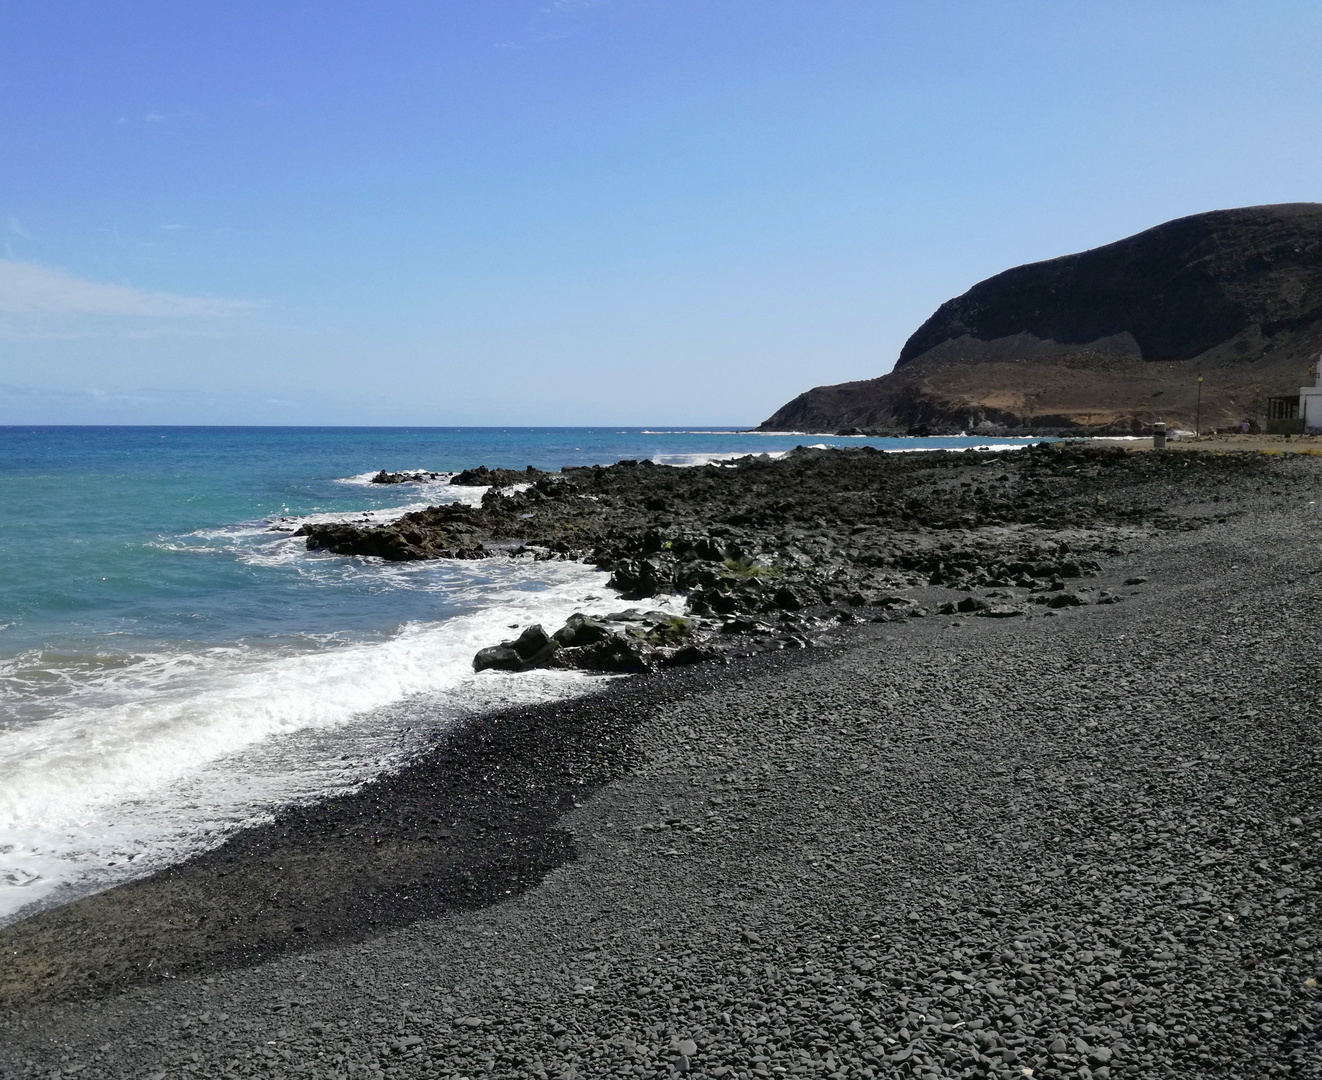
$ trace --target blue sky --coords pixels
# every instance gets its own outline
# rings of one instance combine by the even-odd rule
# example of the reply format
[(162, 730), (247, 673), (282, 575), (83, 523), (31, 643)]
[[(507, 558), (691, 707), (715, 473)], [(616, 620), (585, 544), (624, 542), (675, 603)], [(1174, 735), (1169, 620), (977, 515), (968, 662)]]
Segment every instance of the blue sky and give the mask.
[(851, 2), (847, 0), (435, 0), (428, 2), (46, 1), (0, 9), (0, 423), (754, 424), (804, 388), (888, 371), (906, 337), (943, 301), (1003, 268), (1105, 243), (1174, 217), (1225, 206), (1322, 199), (1322, 5), (1299, 2)]

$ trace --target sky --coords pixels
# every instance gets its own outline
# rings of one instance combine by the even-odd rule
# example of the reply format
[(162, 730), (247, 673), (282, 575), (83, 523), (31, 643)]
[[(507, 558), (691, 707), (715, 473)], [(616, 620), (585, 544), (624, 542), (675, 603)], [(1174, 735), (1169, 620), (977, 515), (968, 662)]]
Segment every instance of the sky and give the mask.
[(1322, 200), (1322, 4), (1281, 0), (1043, 3), (986, 0), (323, 0), (315, 4), (281, 0), (48, 0), (0, 6), (0, 424), (66, 423), (752, 426), (808, 387), (886, 373), (909, 335), (944, 301), (1006, 267), (1101, 245), (1172, 218), (1226, 206)]

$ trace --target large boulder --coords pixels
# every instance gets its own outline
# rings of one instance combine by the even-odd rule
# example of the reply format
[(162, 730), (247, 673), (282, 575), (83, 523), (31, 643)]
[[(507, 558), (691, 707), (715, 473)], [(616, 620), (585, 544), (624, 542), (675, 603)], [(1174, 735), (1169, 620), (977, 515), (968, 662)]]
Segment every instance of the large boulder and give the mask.
[(580, 613), (573, 614), (555, 634), (548, 636), (540, 625), (527, 628), (517, 639), (483, 649), (473, 659), (475, 671), (490, 670), (522, 671), (538, 667), (620, 674), (648, 672), (661, 667), (676, 646), (686, 646), (693, 638), (692, 621), (662, 613), (631, 610), (605, 617), (629, 628), (618, 631), (603, 621)]
[(558, 643), (547, 635), (539, 623), (529, 627), (516, 639), (480, 650), (475, 656), (473, 662), (474, 672), (486, 670), (523, 671), (532, 668), (547, 665), (558, 649)]
[(412, 518), (418, 515), (409, 515), (394, 523), (377, 526), (342, 523), (323, 523), (306, 525), (294, 532), (293, 536), (304, 536), (307, 550), (324, 550), (334, 554), (377, 557), (392, 561), (411, 561), (439, 558), (478, 559), (488, 557), (491, 553), (469, 533), (451, 534), (434, 527), (422, 525)]
[(675, 652), (689, 646), (697, 636), (697, 625), (693, 620), (654, 610), (644, 611), (634, 608), (612, 613), (598, 619), (576, 612), (552, 638), (560, 647), (550, 662), (553, 667), (608, 673), (635, 673), (654, 670), (663, 664), (672, 665)]
[(655, 670), (662, 663), (662, 655), (637, 634), (613, 634), (586, 646), (562, 648), (556, 652), (551, 662), (554, 667), (605, 673), (632, 674)]
[(323, 550), (334, 554), (377, 557), (392, 561), (411, 561), (438, 557), (442, 550), (436, 546), (436, 540), (444, 538), (407, 525), (361, 526), (344, 523), (306, 524), (292, 535), (306, 537), (307, 550)]
[(599, 621), (581, 613), (574, 613), (567, 621), (565, 625), (553, 635), (553, 640), (563, 647), (585, 647), (614, 636), (614, 631)]
[(648, 628), (645, 633), (645, 640), (654, 647), (673, 648), (688, 644), (695, 637), (696, 627), (693, 620), (677, 616), (663, 616), (659, 619), (647, 618)]

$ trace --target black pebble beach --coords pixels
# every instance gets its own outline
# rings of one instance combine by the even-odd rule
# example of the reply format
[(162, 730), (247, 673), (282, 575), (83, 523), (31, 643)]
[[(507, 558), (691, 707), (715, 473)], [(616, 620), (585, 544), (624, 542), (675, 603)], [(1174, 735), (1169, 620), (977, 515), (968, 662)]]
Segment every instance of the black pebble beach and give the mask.
[[(1169, 453), (1141, 514), (1105, 470), (1151, 455), (1076, 452), (1069, 497), (1090, 507), (1086, 527), (1044, 515), (1019, 524), (1040, 539), (1067, 527), (1094, 565), (1067, 590), (1079, 603), (1033, 604), (1033, 587), (947, 581), (910, 589), (928, 615), (837, 621), (806, 650), (779, 649), (614, 681), (581, 700), (475, 718), (402, 771), (347, 796), (287, 811), (187, 864), (0, 929), (0, 1077), (355, 1077), (807, 1077), (1245, 1078), (1322, 1076), (1317, 853), (1322, 834), (1321, 459)], [(992, 604), (938, 615), (942, 603), (994, 593)], [(995, 606), (1018, 606), (1020, 618), (978, 618)], [(1000, 506), (997, 529), (1016, 525)]]

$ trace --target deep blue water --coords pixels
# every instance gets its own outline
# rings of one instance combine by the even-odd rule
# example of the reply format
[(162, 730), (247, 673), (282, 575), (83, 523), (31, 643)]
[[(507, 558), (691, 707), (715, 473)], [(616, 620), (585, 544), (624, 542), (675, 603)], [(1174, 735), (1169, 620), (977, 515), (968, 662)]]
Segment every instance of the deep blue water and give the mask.
[[(402, 508), (481, 494), (446, 484), (382, 486), (365, 482), (376, 469), (454, 471), (476, 465), (549, 468), (639, 458), (689, 465), (715, 456), (784, 451), (802, 443), (907, 449), (979, 445), (978, 439), (888, 440), (605, 428), (585, 429), (0, 427), (0, 916), (60, 886), (114, 881), (131, 853), (135, 869), (193, 851), (272, 803), (361, 779), (398, 749), (411, 701), (457, 716), (481, 704), (582, 691), (584, 677), (565, 674), (476, 679), (469, 670), (472, 653), (516, 625), (561, 619), (576, 608), (611, 607), (602, 574), (576, 565), (493, 560), (398, 565), (305, 552), (302, 542), (270, 527), (286, 519), (398, 514)], [(338, 763), (346, 746), (362, 767), (344, 776)]]

